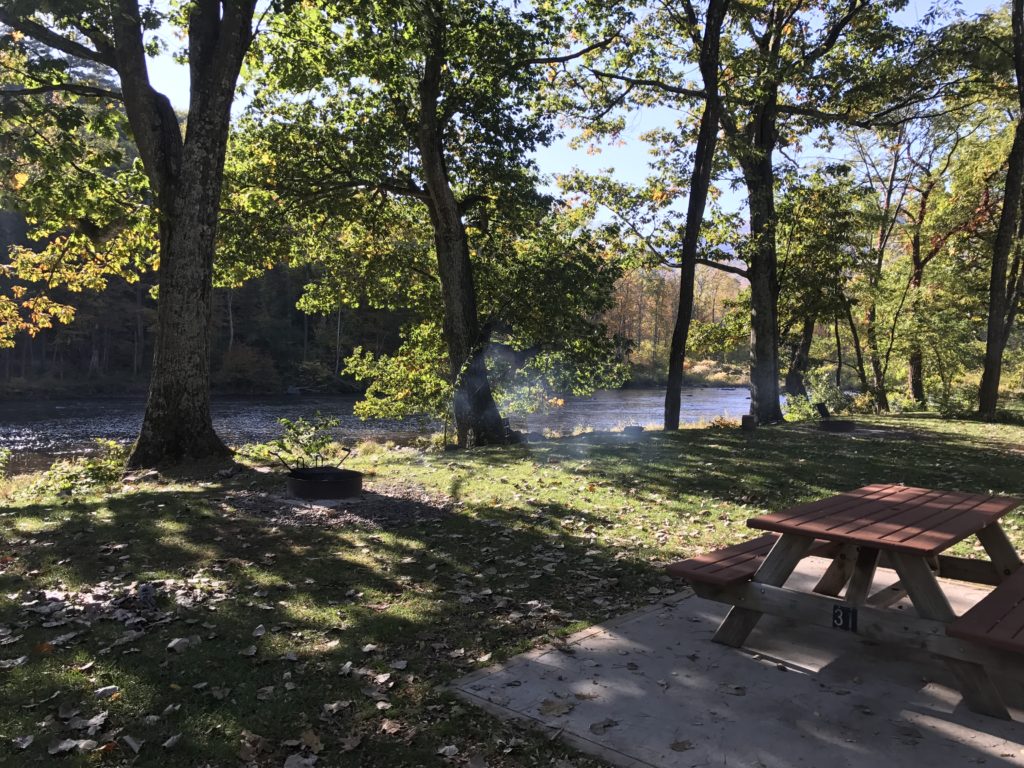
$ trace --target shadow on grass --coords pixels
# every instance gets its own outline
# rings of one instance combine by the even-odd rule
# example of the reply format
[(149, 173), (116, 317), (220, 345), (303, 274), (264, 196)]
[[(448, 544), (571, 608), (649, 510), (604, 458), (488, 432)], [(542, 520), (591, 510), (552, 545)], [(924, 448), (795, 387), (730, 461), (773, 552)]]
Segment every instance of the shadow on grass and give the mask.
[[(439, 747), (459, 743), (460, 754), (502, 764), (551, 763), (561, 749), (451, 701), (438, 688), (476, 666), (525, 649), (547, 634), (577, 629), (647, 602), (665, 587), (661, 572), (607, 529), (623, 519), (610, 505), (658, 498), (653, 507), (682, 515), (689, 498), (729, 502), (724, 514), (742, 517), (878, 481), (1024, 494), (1024, 458), (954, 433), (932, 431), (928, 440), (890, 440), (822, 433), (788, 426), (749, 432), (715, 428), (640, 436), (588, 435), (511, 448), (450, 454), (433, 459), (451, 474), (446, 489), (463, 505), (389, 527), (292, 525), (286, 515), (269, 517), (238, 506), (238, 495), (280, 482), (246, 473), (200, 488), (172, 490), (149, 486), (106, 498), (18, 507), (0, 515), (6, 557), (0, 575), (0, 624), (23, 637), (2, 647), (2, 658), (28, 656), (28, 663), (0, 674), (0, 733), (38, 737), (25, 753), (0, 743), (0, 763), (45, 758), (47, 744), (69, 734), (56, 716), (60, 703), (79, 708), (86, 717), (109, 710), (106, 727), (147, 742), (137, 756), (121, 753), (139, 765), (182, 766), (236, 763), (244, 730), (261, 736), (247, 754), (254, 763), (279, 766), (310, 729), (323, 744), (322, 762), (329, 765), (419, 765), (435, 762)], [(156, 613), (129, 627), (114, 615), (67, 612), (64, 625), (49, 626), (21, 606), (43, 589), (127, 591), (135, 581), (173, 580), (171, 594), (159, 596)], [(468, 497), (480, 475), (523, 464), (528, 468), (560, 467), (587, 479), (561, 502), (539, 488), (529, 497), (469, 503)], [(588, 482), (616, 489), (602, 506), (588, 503)], [(197, 636), (203, 641), (179, 654), (166, 650), (171, 639)], [(115, 700), (96, 700), (92, 691), (108, 684), (122, 688)], [(46, 647), (56, 636), (80, 631), (65, 647)], [(158, 745), (179, 732), (183, 739), (170, 751)], [(133, 629), (146, 632), (124, 645), (113, 645)], [(64, 762), (90, 764), (93, 758), (80, 754)], [(179, 588), (196, 599), (175, 602)], [(322, 706), (335, 702), (336, 713), (323, 715)]]

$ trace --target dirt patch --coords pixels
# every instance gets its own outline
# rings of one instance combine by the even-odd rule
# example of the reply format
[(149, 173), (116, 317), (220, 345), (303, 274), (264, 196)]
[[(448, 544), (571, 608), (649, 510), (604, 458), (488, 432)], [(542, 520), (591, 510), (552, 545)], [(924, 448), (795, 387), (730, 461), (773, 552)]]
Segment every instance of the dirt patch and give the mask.
[(223, 502), (226, 507), (239, 513), (260, 518), (277, 525), (332, 527), (357, 527), (376, 530), (397, 528), (416, 523), (439, 519), (450, 512), (455, 503), (451, 498), (416, 485), (391, 482), (374, 482), (366, 485), (362, 494), (357, 498), (336, 500), (306, 501), (261, 491), (240, 491), (227, 495)]

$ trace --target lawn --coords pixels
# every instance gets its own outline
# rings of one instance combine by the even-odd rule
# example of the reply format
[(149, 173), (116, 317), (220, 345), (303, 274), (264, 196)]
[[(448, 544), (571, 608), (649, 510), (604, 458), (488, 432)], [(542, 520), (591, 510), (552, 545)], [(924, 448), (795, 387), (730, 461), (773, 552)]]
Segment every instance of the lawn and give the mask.
[[(204, 766), (413, 765), (568, 766), (593, 764), (545, 737), (478, 713), (446, 692), (445, 684), (473, 669), (662, 598), (678, 587), (660, 573), (663, 562), (745, 538), (747, 517), (872, 482), (901, 482), (932, 487), (1024, 495), (1024, 428), (906, 416), (863, 420), (853, 435), (828, 434), (800, 424), (748, 432), (722, 427), (690, 429), (674, 434), (592, 434), (509, 448), (446, 453), (373, 445), (361, 446), (349, 465), (367, 472), (368, 499), (335, 516), (285, 504), (281, 475), (250, 466), (234, 473), (196, 470), (193, 480), (149, 478), (109, 491), (45, 498), (27, 491), (33, 477), (7, 482), (0, 527), (0, 764)], [(1006, 527), (1020, 549), (1024, 516), (1013, 516)]]

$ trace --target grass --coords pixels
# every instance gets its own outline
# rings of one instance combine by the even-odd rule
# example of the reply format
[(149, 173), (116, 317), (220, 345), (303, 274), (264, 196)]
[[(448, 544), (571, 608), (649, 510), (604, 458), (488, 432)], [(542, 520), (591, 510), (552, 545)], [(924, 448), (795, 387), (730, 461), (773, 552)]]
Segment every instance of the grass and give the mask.
[[(29, 765), (51, 761), (46, 748), (71, 734), (62, 715), (78, 708), (82, 719), (109, 713), (92, 738), (105, 751), (66, 755), (63, 765), (234, 766), (240, 762), (275, 766), (319, 754), (319, 766), (378, 766), (456, 764), (507, 766), (593, 764), (556, 743), (476, 711), (447, 694), (444, 685), (470, 670), (656, 600), (676, 587), (660, 573), (661, 563), (748, 537), (747, 517), (872, 482), (900, 482), (931, 487), (1024, 495), (1024, 428), (914, 416), (862, 420), (854, 435), (832, 435), (799, 424), (744, 433), (735, 428), (713, 427), (643, 435), (589, 434), (513, 448), (442, 454), (364, 444), (348, 465), (366, 471), (371, 489), (399, 481), (423, 490), (425, 508), (449, 497), (444, 514), (385, 528), (282, 525), (233, 502), (241, 493), (281, 490), (281, 476), (246, 470), (224, 479), (208, 468), (192, 480), (145, 482), (106, 494), (37, 498), (25, 497), (26, 479), (7, 484), (8, 501), (0, 516), (0, 631), (0, 659), (28, 657), (22, 665), (0, 672), (0, 765)], [(47, 605), (43, 590), (69, 591), (67, 611), (49, 617), (28, 610)], [(1019, 549), (1024, 541), (1024, 517), (1015, 515), (1006, 526)], [(150, 604), (134, 585), (168, 580)], [(179, 653), (166, 649), (173, 638), (202, 639)], [(112, 698), (97, 699), (94, 691), (110, 684), (119, 688)], [(36, 739), (22, 752), (10, 740), (30, 734)], [(136, 755), (125, 737), (144, 742)], [(450, 758), (437, 753), (448, 746), (459, 750)], [(172, 748), (160, 745), (180, 733)]]

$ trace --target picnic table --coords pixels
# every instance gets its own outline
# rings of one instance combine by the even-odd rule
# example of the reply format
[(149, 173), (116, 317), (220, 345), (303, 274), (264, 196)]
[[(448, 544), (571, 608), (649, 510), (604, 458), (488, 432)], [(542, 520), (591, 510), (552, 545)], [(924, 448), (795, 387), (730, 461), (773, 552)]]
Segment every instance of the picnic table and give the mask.
[[(1024, 570), (1021, 559), (1000, 525), (1000, 518), (1022, 503), (1021, 499), (878, 484), (747, 520), (749, 527), (770, 532), (758, 538), (668, 566), (668, 572), (691, 583), (698, 595), (733, 606), (713, 637), (715, 641), (740, 648), (765, 613), (804, 623), (851, 631), (877, 641), (896, 643), (936, 655), (951, 669), (969, 709), (1009, 720), (1006, 704), (992, 677), (1024, 680)], [(937, 576), (996, 587), (969, 610), (958, 618), (941, 587)], [(811, 592), (784, 586), (802, 559), (811, 555), (831, 557), (832, 562)], [(976, 536), (989, 559), (984, 560), (953, 557), (945, 551), (970, 536)], [(878, 565), (894, 569), (899, 580), (876, 590), (875, 578)], [(917, 617), (891, 607), (908, 597)]]

